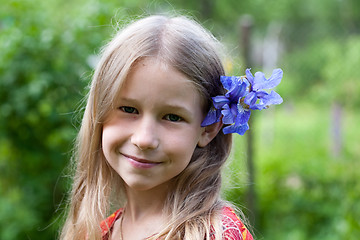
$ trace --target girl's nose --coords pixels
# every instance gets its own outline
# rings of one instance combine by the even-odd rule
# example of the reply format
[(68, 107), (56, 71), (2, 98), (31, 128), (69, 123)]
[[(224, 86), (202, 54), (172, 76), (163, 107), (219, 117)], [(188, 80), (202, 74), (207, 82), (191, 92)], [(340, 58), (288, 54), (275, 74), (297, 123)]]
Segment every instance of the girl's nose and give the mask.
[(142, 150), (146, 150), (155, 149), (158, 147), (160, 142), (157, 134), (156, 127), (156, 121), (145, 117), (141, 118), (143, 119), (138, 120), (140, 124), (137, 124), (131, 137), (131, 142), (140, 149)]

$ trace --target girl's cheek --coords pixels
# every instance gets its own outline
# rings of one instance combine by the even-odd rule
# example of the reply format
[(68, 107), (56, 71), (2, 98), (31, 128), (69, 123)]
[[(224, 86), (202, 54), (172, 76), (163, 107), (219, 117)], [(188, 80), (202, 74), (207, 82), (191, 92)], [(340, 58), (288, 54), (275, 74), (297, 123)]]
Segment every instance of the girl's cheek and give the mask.
[(115, 127), (111, 127), (107, 126), (103, 128), (102, 137), (102, 142), (103, 150), (106, 151), (116, 142), (116, 129)]

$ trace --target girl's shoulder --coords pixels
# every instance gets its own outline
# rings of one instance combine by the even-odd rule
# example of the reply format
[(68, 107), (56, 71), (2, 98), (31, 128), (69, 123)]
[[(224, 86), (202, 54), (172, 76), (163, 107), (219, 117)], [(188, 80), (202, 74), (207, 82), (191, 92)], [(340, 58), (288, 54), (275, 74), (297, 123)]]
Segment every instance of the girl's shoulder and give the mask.
[(244, 224), (236, 214), (234, 210), (230, 207), (224, 207), (223, 210), (222, 222), (224, 230), (224, 231), (223, 235), (225, 240), (252, 240), (253, 238), (252, 236)]
[(102, 233), (102, 238), (103, 240), (107, 240), (116, 220), (119, 219), (119, 218), (123, 212), (123, 208), (120, 208), (115, 212), (109, 216), (109, 217), (102, 221), (100, 225)]

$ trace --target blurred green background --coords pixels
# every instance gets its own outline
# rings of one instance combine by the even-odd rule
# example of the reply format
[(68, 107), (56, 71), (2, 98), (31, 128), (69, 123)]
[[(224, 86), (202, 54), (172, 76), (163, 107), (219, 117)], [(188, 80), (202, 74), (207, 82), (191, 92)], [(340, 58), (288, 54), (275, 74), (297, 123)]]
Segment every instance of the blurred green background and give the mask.
[[(70, 185), (67, 166), (81, 117), (82, 103), (100, 47), (111, 37), (117, 24), (125, 23), (138, 14), (156, 13), (174, 11), (192, 15), (215, 34), (227, 47), (226, 68), (230, 74), (244, 74), (246, 60), (251, 63), (253, 73), (258, 70), (265, 71), (270, 76), (272, 68), (281, 67), (284, 71), (284, 79), (277, 89), (284, 99), (284, 104), (253, 115), (252, 131), (254, 142), (254, 179), (249, 181), (246, 162), (246, 137), (235, 137), (232, 160), (225, 171), (224, 196), (241, 207), (252, 220), (253, 228), (257, 239), (357, 239), (360, 235), (360, 162), (360, 82), (360, 0), (200, 0), (154, 1), (132, 0), (61, 0), (2, 0), (0, 11), (0, 240), (23, 239), (55, 239), (62, 221), (66, 195)], [(246, 20), (252, 23), (249, 46), (250, 58), (245, 60), (241, 40), (245, 36), (240, 27)], [(256, 194), (252, 209), (248, 208), (247, 193), (252, 186)]]

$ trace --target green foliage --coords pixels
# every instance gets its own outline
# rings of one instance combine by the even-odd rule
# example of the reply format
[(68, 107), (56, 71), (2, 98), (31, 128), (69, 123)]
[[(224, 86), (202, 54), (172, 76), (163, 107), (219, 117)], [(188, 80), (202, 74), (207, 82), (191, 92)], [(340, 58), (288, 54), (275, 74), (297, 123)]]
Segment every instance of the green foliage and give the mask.
[[(81, 92), (88, 82), (82, 80), (85, 74), (89, 74), (91, 69), (87, 64), (88, 57), (92, 54), (103, 38), (100, 33), (88, 35), (94, 31), (90, 28), (93, 17), (101, 19), (101, 11), (97, 16), (92, 13), (79, 19), (71, 16), (77, 12), (67, 4), (68, 8), (55, 8), (61, 3), (56, 1), (8, 1), (1, 13), (0, 58), (0, 98), (1, 102), (0, 109), (0, 170), (1, 174), (0, 201), (0, 239), (24, 239), (28, 238), (45, 239), (53, 239), (58, 228), (58, 224), (52, 225), (57, 216), (56, 211), (57, 207), (64, 195), (66, 182), (61, 179), (64, 169), (68, 162), (73, 140), (76, 133), (72, 123), (73, 113), (82, 97)], [(95, 24), (102, 24), (99, 20)], [(103, 20), (109, 22), (109, 18)]]
[(360, 63), (360, 36), (351, 36), (347, 38), (337, 39), (322, 39), (296, 51), (288, 55), (285, 66), (286, 77), (291, 80), (285, 83), (281, 88), (286, 88), (285, 96), (291, 98), (311, 99), (319, 104), (328, 105), (335, 101), (344, 106), (351, 107), (356, 107), (360, 106), (360, 96), (359, 98), (360, 86), (359, 81), (360, 71), (359, 67)]
[[(346, 112), (343, 117), (344, 145), (343, 154), (337, 158), (332, 157), (329, 150), (331, 146), (329, 132), (330, 124), (328, 118), (330, 114), (328, 108), (316, 108), (307, 104), (303, 104), (291, 109), (285, 106), (278, 107), (272, 111), (262, 115), (258, 114), (255, 121), (256, 149), (256, 176), (257, 206), (259, 214), (255, 231), (259, 238), (273, 239), (357, 239), (360, 233), (360, 225), (358, 221), (360, 214), (360, 207), (356, 200), (360, 197), (359, 189), (360, 187), (358, 170), (360, 166), (358, 161), (360, 154), (357, 144), (360, 131), (355, 122), (360, 120), (359, 112)], [(246, 184), (245, 176), (239, 176), (244, 172), (239, 162), (244, 161), (243, 147), (244, 141), (239, 138), (235, 138), (235, 155), (237, 159), (230, 167), (232, 174), (231, 178)], [(244, 202), (247, 189), (241, 189), (236, 191), (243, 197), (239, 200), (239, 195), (227, 195), (230, 200), (240, 203)], [(229, 192), (233, 191), (230, 185)]]

